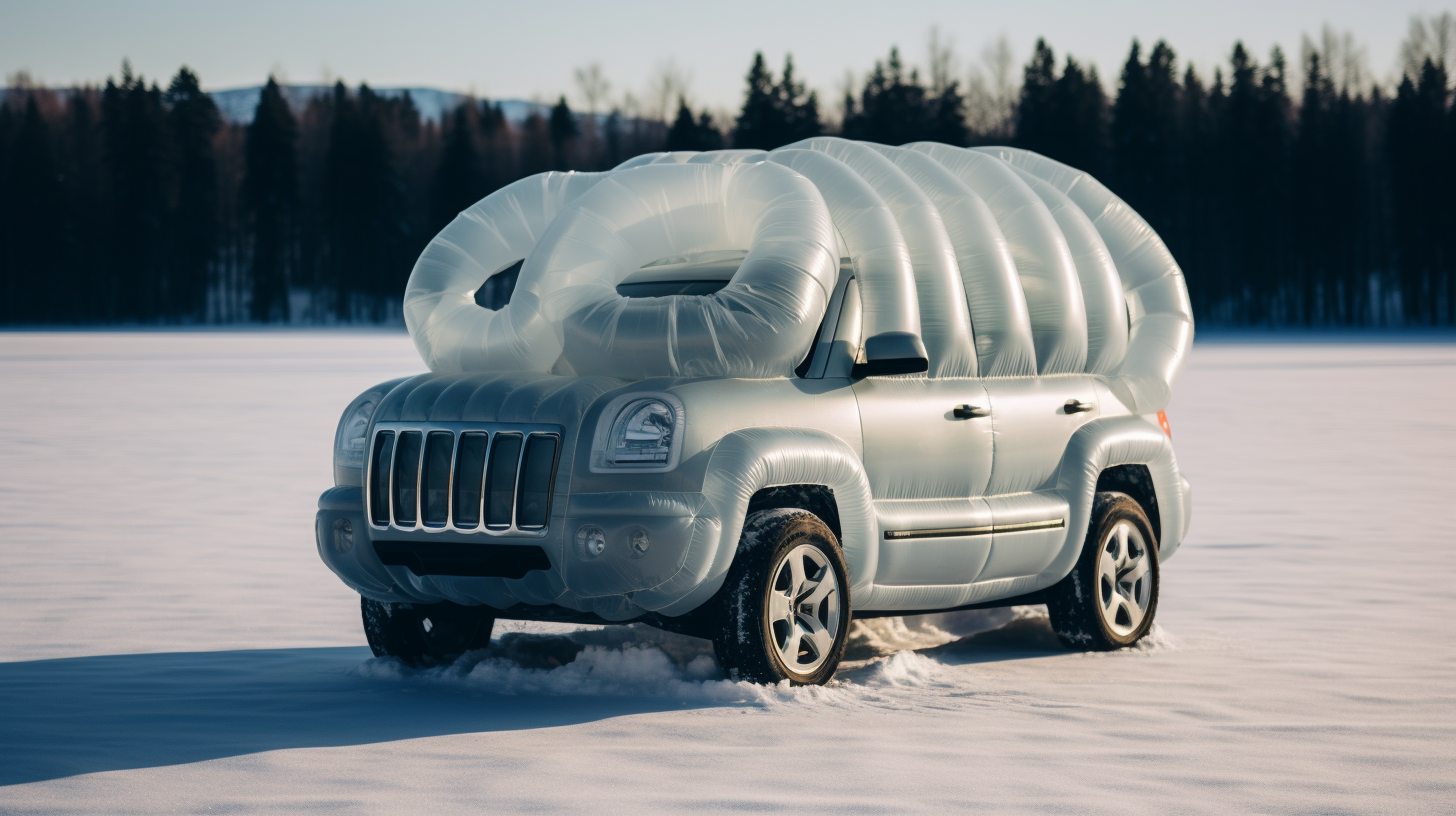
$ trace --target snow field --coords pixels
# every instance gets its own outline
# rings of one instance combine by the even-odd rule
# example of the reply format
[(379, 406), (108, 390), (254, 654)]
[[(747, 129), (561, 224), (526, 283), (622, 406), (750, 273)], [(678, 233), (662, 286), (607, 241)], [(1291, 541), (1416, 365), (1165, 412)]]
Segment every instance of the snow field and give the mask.
[(828, 689), (761, 688), (722, 680), (705, 643), (636, 626), (603, 628), (500, 622), (492, 647), (447, 668), (416, 672), (370, 657), (359, 628), (357, 599), (319, 563), (311, 538), (315, 499), (330, 480), (329, 451), (338, 412), (363, 387), (422, 367), (402, 332), (123, 333), (0, 333), (0, 812), (407, 812), (594, 810), (610, 814), (699, 811), (1145, 813), (1445, 813), (1456, 798), (1456, 577), (1451, 463), (1456, 460), (1456, 343), (1220, 342), (1198, 344), (1169, 411), (1180, 461), (1196, 492), (1191, 538), (1164, 569), (1158, 631), (1137, 650), (1087, 656), (1061, 650), (1038, 608), (858, 622), (847, 665)]

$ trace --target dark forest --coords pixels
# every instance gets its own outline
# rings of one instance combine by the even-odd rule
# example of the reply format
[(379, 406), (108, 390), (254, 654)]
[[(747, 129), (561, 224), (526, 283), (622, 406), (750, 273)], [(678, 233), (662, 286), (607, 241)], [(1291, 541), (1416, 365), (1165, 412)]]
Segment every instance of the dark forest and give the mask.
[[(681, 102), (662, 121), (615, 112), (588, 115), (570, 109), (566, 99), (516, 122), (489, 100), (468, 100), (436, 122), (423, 118), (410, 99), (342, 85), (295, 108), (270, 78), (250, 124), (228, 123), (187, 67), (162, 85), (124, 69), (102, 87), (54, 89), (13, 82), (0, 108), (0, 323), (12, 325), (192, 324), (253, 322), (332, 323), (399, 321), (399, 297), (416, 256), (432, 236), (470, 203), (519, 178), (547, 170), (602, 170), (647, 151), (775, 147), (823, 132), (892, 144), (931, 140), (963, 145), (1012, 143), (1093, 173), (1143, 215), (1166, 241), (1185, 271), (1195, 310), (1204, 324), (1226, 326), (1451, 326), (1456, 320), (1456, 112), (1444, 56), (1410, 59), (1394, 90), (1350, 77), (1327, 51), (1306, 47), (1294, 88), (1286, 56), (1277, 49), (1262, 60), (1238, 44), (1211, 77), (1181, 67), (1168, 43), (1132, 47), (1109, 96), (1096, 70), (1039, 42), (1003, 117), (973, 115), (965, 86), (933, 69), (923, 76), (892, 50), (842, 102), (842, 117), (831, 122), (788, 62), (779, 72), (754, 57), (741, 110), (728, 122)], [(496, 280), (491, 295), (503, 301), (509, 281)]]

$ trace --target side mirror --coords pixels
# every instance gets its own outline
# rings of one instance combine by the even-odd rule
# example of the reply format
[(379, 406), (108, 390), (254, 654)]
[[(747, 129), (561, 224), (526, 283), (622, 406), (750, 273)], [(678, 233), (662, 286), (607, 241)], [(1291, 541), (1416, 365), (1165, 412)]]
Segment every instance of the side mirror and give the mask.
[(907, 332), (891, 331), (881, 333), (868, 338), (864, 345), (864, 362), (856, 362), (852, 369), (852, 376), (856, 378), (924, 372), (928, 370), (928, 356), (920, 336)]

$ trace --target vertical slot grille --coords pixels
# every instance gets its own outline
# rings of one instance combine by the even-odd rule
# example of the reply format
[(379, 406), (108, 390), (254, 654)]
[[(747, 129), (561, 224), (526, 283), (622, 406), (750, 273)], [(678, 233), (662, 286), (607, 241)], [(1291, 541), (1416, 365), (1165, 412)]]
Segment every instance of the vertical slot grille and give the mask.
[(496, 435), (494, 443), (491, 447), (486, 480), (486, 526), (496, 528), (508, 528), (511, 524), (516, 478), (522, 444), (521, 434), (504, 433)]
[(557, 453), (557, 437), (553, 435), (533, 434), (528, 438), (522, 462), (517, 502), (516, 523), (519, 528), (539, 529), (545, 526), (548, 518), (554, 467)]
[(366, 493), (367, 515), (373, 526), (382, 528), (506, 532), (511, 531), (536, 532), (549, 526), (554, 481), (561, 448), (560, 432), (518, 426), (503, 430), (467, 430), (397, 424), (376, 429), (369, 455)]
[(456, 460), (453, 503), (455, 527), (463, 529), (473, 529), (479, 526), (480, 519), (485, 459), (489, 434), (481, 432), (467, 432), (461, 434)]
[(376, 435), (371, 464), (371, 478), (369, 488), (369, 498), (371, 518), (374, 524), (381, 526), (389, 525), (390, 517), (388, 499), (395, 435), (394, 431), (381, 431)]
[(426, 526), (444, 527), (449, 519), (450, 474), (455, 436), (450, 431), (430, 431), (426, 438), (424, 461), (420, 491), (423, 522)]
[(418, 431), (405, 431), (400, 433), (395, 456), (395, 471), (392, 489), (392, 500), (395, 522), (401, 526), (414, 526), (417, 519), (417, 492), (422, 444), (422, 433)]

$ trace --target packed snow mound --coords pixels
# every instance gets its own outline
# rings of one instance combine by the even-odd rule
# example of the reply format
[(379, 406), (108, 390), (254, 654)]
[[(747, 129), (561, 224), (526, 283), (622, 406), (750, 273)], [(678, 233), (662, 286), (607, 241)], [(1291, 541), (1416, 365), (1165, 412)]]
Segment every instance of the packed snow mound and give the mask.
[[(440, 372), (529, 371), (602, 374), (629, 379), (663, 376), (781, 377), (790, 375), (819, 324), (841, 267), (851, 268), (863, 296), (863, 336), (907, 331), (924, 341), (931, 377), (1016, 376), (1086, 372), (1110, 376), (1122, 399), (1141, 413), (1162, 409), (1191, 344), (1193, 324), (1183, 275), (1164, 244), (1142, 218), (1091, 176), (1028, 151), (1010, 148), (964, 149), (926, 142), (898, 148), (821, 136), (768, 152), (741, 150), (648, 154), (601, 173), (544, 173), (510, 184), (464, 211), (428, 245), (414, 268), (404, 295), (405, 321), (426, 364)], [(670, 274), (673, 281), (727, 283), (709, 294), (630, 298), (617, 287)], [(482, 307), (474, 295), (491, 277), (516, 268), (520, 276), (509, 302), (498, 311)]]
[[(360, 677), (505, 695), (667, 698), (705, 704), (770, 706), (796, 703), (898, 707), (906, 702), (893, 696), (896, 690), (933, 689), (953, 684), (946, 672), (965, 659), (1006, 652), (1065, 654), (1040, 606), (897, 618), (881, 618), (855, 622), (847, 661), (833, 681), (825, 687), (765, 686), (726, 679), (715, 660), (711, 642), (637, 625), (588, 628), (554, 634), (508, 632), (494, 640), (489, 648), (469, 653), (450, 666), (414, 670), (394, 658), (371, 659), (352, 669)], [(1136, 649), (1149, 652), (1168, 648), (1166, 636), (1157, 629)]]

